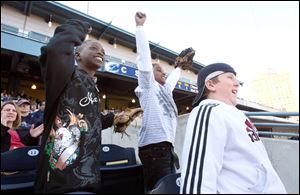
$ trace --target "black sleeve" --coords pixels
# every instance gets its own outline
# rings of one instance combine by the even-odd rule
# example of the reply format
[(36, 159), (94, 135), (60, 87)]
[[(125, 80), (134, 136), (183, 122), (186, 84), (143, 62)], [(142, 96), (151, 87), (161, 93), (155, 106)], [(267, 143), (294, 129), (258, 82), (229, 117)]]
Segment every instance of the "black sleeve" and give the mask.
[[(71, 79), (71, 77), (75, 69), (75, 58), (74, 51), (75, 47), (81, 45), (90, 27), (89, 23), (77, 20), (71, 19), (66, 22), (66, 23), (59, 26), (55, 29), (54, 36), (50, 39), (49, 43), (41, 48), (41, 54), (39, 59), (41, 67), (41, 72), (44, 81), (46, 93), (46, 106), (44, 116), (44, 121), (48, 121), (51, 122), (51, 116), (56, 113), (57, 105), (58, 100), (63, 90)], [(45, 124), (47, 129), (48, 124)]]
[(113, 112), (109, 112), (111, 113), (106, 113), (108, 114), (104, 115), (101, 113), (101, 114), (102, 130), (110, 127), (113, 125), (114, 118), (115, 114)]
[(8, 133), (9, 127), (7, 127), (3, 125), (2, 124), (1, 122), (1, 152), (5, 152), (9, 150), (10, 148), (10, 134)]
[(5, 136), (5, 133), (6, 135), (9, 129), (9, 127), (4, 126), (1, 122), (1, 138)]

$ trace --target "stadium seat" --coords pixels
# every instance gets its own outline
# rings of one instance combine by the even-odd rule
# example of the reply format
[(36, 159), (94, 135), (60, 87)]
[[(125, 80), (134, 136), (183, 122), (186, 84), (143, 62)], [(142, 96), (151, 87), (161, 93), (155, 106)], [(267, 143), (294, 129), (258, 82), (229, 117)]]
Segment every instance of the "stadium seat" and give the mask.
[(96, 193), (85, 191), (76, 191), (74, 192), (68, 192), (63, 194), (94, 194)]
[(101, 163), (100, 167), (101, 177), (101, 187), (97, 193), (101, 193), (105, 194), (109, 193), (120, 194), (144, 194), (145, 192), (143, 174), (143, 165), (136, 162), (135, 152), (134, 148), (125, 148), (117, 145), (111, 144), (103, 144), (101, 147)]
[(100, 168), (101, 174), (101, 187), (99, 191), (96, 193), (111, 194), (145, 194), (144, 180), (143, 175), (143, 165), (141, 164), (135, 164), (137, 165), (132, 165), (116, 167), (110, 167), (106, 168), (104, 167)]
[(1, 192), (8, 193), (15, 193), (19, 192), (24, 193), (33, 193), (33, 189), (36, 172), (36, 168), (39, 151), (39, 146), (29, 146), (20, 148), (1, 153)]
[(113, 144), (103, 144), (101, 147), (101, 155), (100, 159), (101, 163), (100, 166), (103, 167), (115, 167), (131, 165), (136, 165), (136, 159), (135, 152), (134, 148), (129, 148), (131, 147), (126, 148)]
[(180, 190), (180, 178), (181, 174), (180, 173), (176, 173), (174, 174), (170, 174), (162, 178), (157, 182), (155, 186), (152, 190), (147, 193), (151, 194), (179, 194)]

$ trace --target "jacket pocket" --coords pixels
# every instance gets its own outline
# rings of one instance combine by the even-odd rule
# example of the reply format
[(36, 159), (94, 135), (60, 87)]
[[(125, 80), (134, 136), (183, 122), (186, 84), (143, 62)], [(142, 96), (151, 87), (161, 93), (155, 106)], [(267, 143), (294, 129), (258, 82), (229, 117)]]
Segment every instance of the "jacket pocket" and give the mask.
[(267, 181), (267, 171), (263, 164), (259, 165), (257, 165), (255, 170), (256, 172), (256, 181), (255, 185), (249, 188), (250, 193), (259, 193), (263, 192), (264, 188), (265, 189)]

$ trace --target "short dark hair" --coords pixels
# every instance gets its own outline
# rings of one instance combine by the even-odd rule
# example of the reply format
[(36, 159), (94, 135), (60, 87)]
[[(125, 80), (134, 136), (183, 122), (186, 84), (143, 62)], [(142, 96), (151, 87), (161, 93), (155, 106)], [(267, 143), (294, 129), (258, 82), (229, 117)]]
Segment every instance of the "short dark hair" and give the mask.
[(93, 41), (97, 42), (94, 40), (87, 40), (85, 41), (80, 45), (76, 47), (75, 52), (79, 52), (82, 51), (83, 48), (87, 46), (90, 42), (95, 42)]

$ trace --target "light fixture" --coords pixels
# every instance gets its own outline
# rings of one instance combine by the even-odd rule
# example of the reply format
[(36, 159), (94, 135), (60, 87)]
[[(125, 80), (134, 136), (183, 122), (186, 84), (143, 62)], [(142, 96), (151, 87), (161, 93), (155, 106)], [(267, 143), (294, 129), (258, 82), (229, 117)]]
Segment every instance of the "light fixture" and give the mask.
[(48, 27), (51, 28), (52, 26), (52, 15), (50, 15), (49, 18), (48, 23)]
[(159, 56), (157, 56), (157, 63), (160, 63)]
[(114, 45), (113, 43), (114, 48), (117, 48), (116, 38), (114, 38)]
[(34, 83), (31, 87), (31, 89), (35, 90), (36, 88), (37, 90), (37, 87)]
[(190, 109), (187, 105), (186, 110), (188, 111)]
[(133, 103), (135, 103), (136, 102), (134, 98), (130, 101)]
[(106, 99), (106, 95), (105, 94), (101, 97), (104, 99)]

